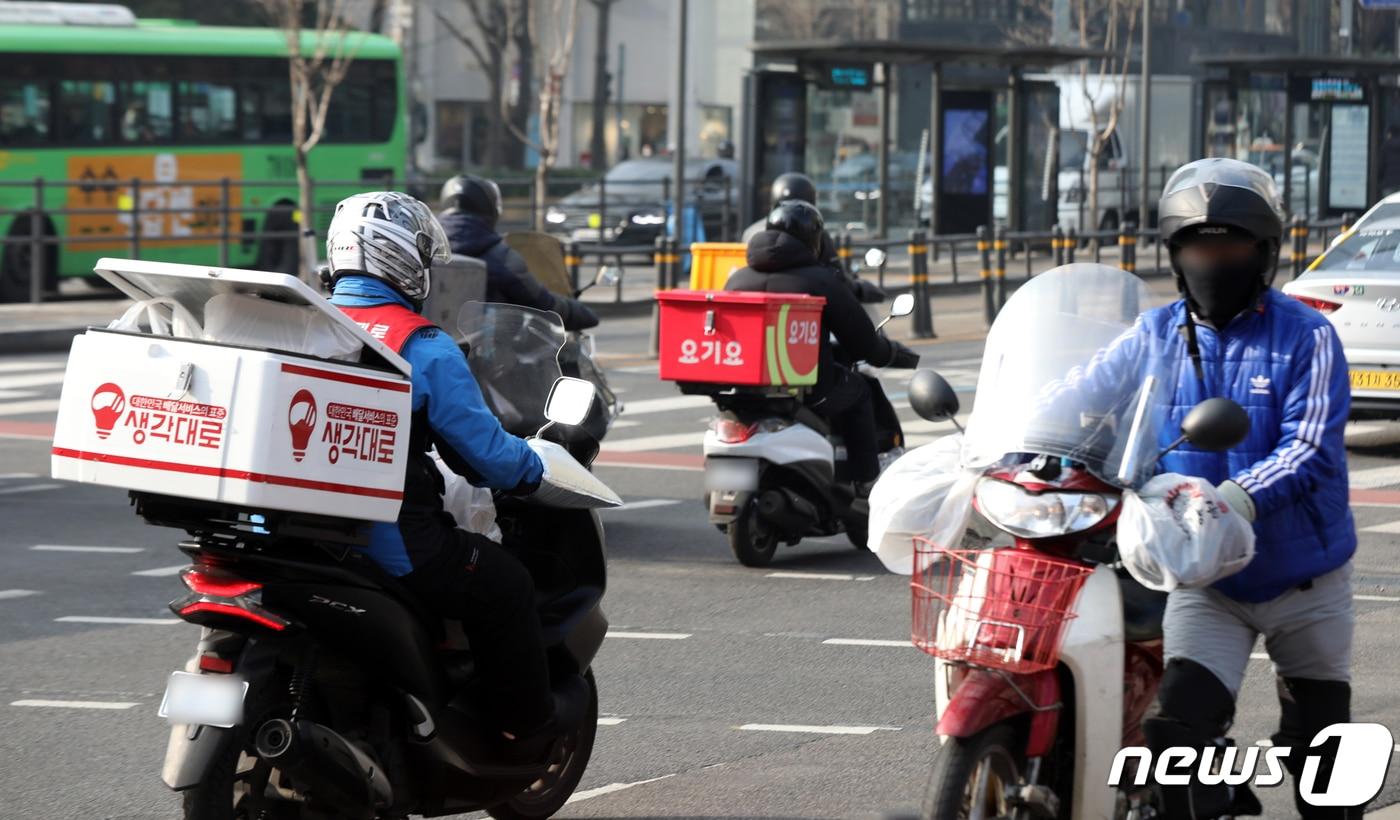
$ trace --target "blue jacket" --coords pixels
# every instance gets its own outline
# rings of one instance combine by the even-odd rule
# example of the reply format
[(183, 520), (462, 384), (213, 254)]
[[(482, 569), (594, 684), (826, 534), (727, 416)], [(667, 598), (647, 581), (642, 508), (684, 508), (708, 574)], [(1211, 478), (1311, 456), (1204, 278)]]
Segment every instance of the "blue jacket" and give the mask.
[[(506, 490), (540, 482), (544, 468), (539, 458), (520, 438), (508, 434), (488, 408), (461, 350), (448, 334), (430, 326), (410, 336), (400, 354), (411, 364), (411, 403), (415, 424), (425, 419), (440, 456), (455, 471), (480, 486)], [(395, 576), (411, 572), (421, 551), (407, 547), (399, 524), (375, 523), (372, 528), (368, 552), (376, 562)], [(393, 303), (409, 307), (409, 303), (386, 283), (372, 277), (351, 275), (338, 279), (331, 302), (345, 307), (364, 307)]]
[(1113, 362), (1133, 362), (1138, 351), (1150, 344), (1178, 363), (1177, 385), (1161, 432), (1163, 449), (1175, 440), (1186, 414), (1197, 404), (1212, 397), (1228, 397), (1244, 407), (1252, 422), (1244, 443), (1224, 453), (1204, 452), (1186, 444), (1164, 457), (1160, 470), (1201, 477), (1217, 484), (1231, 478), (1248, 492), (1256, 508), (1256, 556), (1244, 570), (1217, 583), (1214, 587), (1239, 602), (1265, 602), (1349, 561), (1358, 544), (1351, 512), (1343, 432), (1349, 414), (1350, 384), (1343, 349), (1329, 321), (1316, 311), (1271, 289), (1258, 309), (1240, 314), (1221, 332), (1200, 324), (1197, 331), (1204, 380), (1199, 379), (1187, 354), (1183, 330), (1187, 319), (1184, 300), (1143, 313), (1133, 332), (1092, 367), (1088, 381), (1128, 378)]

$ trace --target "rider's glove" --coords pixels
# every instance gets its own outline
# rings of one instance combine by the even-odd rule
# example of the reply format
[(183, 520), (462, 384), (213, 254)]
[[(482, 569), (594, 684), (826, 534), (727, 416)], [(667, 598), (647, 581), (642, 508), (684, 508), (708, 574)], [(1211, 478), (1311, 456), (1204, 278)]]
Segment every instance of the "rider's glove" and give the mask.
[(913, 369), (918, 367), (920, 355), (916, 352), (898, 341), (889, 340), (892, 351), (890, 363), (886, 366), (904, 369)]
[(1217, 490), (1223, 500), (1230, 508), (1241, 515), (1248, 521), (1252, 523), (1256, 517), (1256, 509), (1253, 501), (1248, 492), (1240, 485), (1232, 480), (1227, 480), (1218, 486)]

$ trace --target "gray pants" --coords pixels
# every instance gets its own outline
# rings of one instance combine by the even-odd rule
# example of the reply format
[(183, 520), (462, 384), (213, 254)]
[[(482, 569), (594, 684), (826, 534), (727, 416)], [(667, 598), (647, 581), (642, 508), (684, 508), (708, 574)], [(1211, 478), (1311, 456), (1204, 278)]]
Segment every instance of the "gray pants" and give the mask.
[(1314, 579), (1308, 589), (1293, 589), (1270, 601), (1254, 604), (1238, 602), (1213, 589), (1179, 589), (1170, 593), (1164, 619), (1165, 658), (1189, 659), (1207, 668), (1237, 697), (1258, 635), (1264, 635), (1265, 647), (1279, 677), (1349, 682), (1354, 618), (1351, 578), (1352, 566), (1350, 561), (1338, 569)]

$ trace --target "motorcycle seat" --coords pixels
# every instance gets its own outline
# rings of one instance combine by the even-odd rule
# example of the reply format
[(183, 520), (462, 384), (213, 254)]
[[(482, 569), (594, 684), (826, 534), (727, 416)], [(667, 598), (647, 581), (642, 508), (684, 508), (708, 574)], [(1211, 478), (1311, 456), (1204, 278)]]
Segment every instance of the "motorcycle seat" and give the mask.
[(1119, 576), (1123, 602), (1123, 611), (1126, 641), (1139, 642), (1160, 639), (1162, 635), (1162, 623), (1168, 596), (1167, 593), (1155, 591), (1141, 585), (1129, 575), (1120, 571)]

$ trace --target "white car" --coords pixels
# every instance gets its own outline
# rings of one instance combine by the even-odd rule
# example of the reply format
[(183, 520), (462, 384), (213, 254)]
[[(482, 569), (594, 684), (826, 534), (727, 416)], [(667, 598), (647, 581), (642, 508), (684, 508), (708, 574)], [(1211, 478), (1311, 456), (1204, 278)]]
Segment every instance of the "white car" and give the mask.
[(1365, 214), (1347, 233), (1341, 235), (1297, 280), (1285, 284), (1282, 291), (1322, 312), (1332, 323), (1344, 347), (1352, 384), (1352, 418), (1400, 418), (1400, 193), (1384, 199)]

